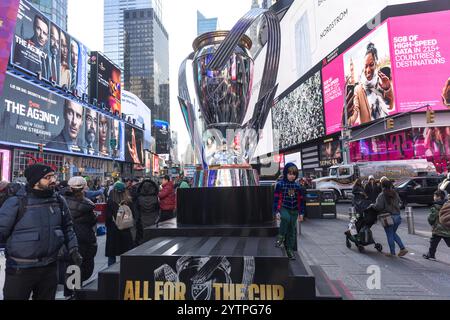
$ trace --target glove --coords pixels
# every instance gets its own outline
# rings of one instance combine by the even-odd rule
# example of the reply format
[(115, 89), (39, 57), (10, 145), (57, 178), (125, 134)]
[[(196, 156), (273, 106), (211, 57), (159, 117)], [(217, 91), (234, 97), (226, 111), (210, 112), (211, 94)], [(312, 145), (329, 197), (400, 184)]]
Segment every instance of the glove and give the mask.
[(77, 249), (75, 249), (71, 252), (70, 256), (74, 264), (80, 267), (83, 261), (83, 259), (81, 255), (80, 254)]

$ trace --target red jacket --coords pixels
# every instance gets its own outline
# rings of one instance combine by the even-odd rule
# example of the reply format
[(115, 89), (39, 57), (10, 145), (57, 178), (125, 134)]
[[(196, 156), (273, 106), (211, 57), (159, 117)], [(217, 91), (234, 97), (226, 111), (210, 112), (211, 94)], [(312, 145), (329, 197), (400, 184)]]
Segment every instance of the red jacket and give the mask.
[(176, 198), (175, 194), (174, 185), (172, 181), (169, 181), (168, 183), (163, 186), (161, 191), (159, 192), (158, 196), (160, 200), (160, 206), (161, 210), (167, 211), (174, 210), (176, 206)]

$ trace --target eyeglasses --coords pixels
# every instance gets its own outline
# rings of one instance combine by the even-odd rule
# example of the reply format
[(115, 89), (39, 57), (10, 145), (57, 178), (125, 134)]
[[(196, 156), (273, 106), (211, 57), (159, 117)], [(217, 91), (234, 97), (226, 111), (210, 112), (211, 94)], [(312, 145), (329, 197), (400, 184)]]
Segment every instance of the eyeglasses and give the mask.
[(51, 174), (53, 175), (47, 175), (42, 178), (45, 179), (49, 181), (53, 179), (56, 180), (57, 178), (55, 174)]

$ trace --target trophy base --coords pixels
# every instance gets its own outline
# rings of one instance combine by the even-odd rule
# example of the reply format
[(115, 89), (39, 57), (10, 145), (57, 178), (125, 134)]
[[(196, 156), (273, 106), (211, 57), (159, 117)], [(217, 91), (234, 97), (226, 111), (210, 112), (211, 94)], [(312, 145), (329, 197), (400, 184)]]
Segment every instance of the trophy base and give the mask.
[(196, 171), (194, 178), (194, 187), (229, 187), (252, 186), (259, 186), (259, 177), (257, 171), (247, 166), (218, 166), (216, 167), (211, 167), (207, 170)]

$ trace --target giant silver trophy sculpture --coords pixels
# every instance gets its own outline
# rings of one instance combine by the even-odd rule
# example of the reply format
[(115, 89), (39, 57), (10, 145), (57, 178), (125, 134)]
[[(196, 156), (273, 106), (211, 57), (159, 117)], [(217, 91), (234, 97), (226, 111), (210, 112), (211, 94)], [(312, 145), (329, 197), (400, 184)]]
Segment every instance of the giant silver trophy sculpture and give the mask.
[[(250, 167), (250, 161), (258, 143), (259, 136), (258, 132), (262, 129), (266, 120), (276, 92), (276, 80), (280, 57), (280, 26), (278, 18), (272, 11), (263, 9), (252, 9), (229, 31), (218, 31), (206, 33), (198, 37), (193, 44), (194, 51), (184, 60), (179, 71), (179, 101), (196, 156), (202, 161), (203, 170), (197, 172), (195, 182), (196, 187), (229, 186), (250, 186), (258, 184), (258, 174)], [(252, 90), (254, 61), (250, 53), (252, 41), (245, 33), (259, 17), (264, 17), (267, 25), (268, 37), (266, 59), (261, 87), (253, 115), (248, 122), (243, 123), (247, 112)], [(186, 73), (187, 62), (192, 59), (193, 79), (198, 105), (191, 100), (187, 84)]]

